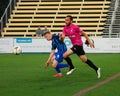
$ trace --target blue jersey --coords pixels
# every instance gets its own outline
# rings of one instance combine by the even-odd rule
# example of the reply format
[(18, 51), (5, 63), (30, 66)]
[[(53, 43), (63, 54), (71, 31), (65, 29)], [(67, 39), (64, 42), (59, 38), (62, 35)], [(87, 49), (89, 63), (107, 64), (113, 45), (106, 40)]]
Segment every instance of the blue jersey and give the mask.
[(57, 50), (59, 51), (57, 52), (62, 52), (62, 53), (67, 51), (67, 48), (63, 40), (59, 40), (59, 34), (53, 34), (52, 37), (52, 50), (58, 49)]
[(61, 62), (63, 61), (63, 55), (67, 50), (67, 48), (63, 40), (59, 40), (59, 34), (53, 34), (52, 37), (52, 46), (51, 50), (53, 50), (57, 49), (57, 52), (55, 54), (55, 60), (60, 63)]

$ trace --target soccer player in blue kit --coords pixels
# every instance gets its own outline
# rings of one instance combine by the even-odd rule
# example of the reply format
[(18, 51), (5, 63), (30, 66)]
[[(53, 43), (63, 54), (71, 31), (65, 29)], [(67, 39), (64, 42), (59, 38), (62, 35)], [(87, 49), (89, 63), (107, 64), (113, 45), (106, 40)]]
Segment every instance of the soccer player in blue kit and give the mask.
[[(69, 67), (70, 69), (68, 70), (74, 69), (74, 67), (70, 58), (68, 57), (64, 59), (66, 60), (68, 64), (61, 64), (61, 62), (62, 62), (64, 58), (63, 59), (63, 55), (67, 50), (67, 48), (65, 44), (63, 39), (61, 38), (60, 34), (52, 34), (48, 31), (49, 32), (45, 32), (43, 35), (48, 41), (52, 40), (52, 46), (50, 55), (46, 63), (45, 64), (47, 68), (52, 61), (52, 67), (56, 69), (57, 72), (58, 73), (53, 76), (56, 77), (60, 77), (64, 75), (62, 74), (60, 68), (62, 68)], [(57, 49), (57, 52), (54, 51)], [(67, 75), (69, 75), (68, 73)]]

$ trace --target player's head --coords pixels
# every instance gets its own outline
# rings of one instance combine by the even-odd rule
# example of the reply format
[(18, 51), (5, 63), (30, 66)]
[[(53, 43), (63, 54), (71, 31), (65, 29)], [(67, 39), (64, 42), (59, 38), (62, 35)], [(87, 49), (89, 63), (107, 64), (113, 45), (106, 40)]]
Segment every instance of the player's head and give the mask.
[(67, 26), (70, 26), (72, 24), (73, 18), (71, 15), (67, 15), (65, 19), (65, 22)]
[(43, 36), (49, 41), (52, 40), (52, 36), (51, 32), (47, 31), (44, 33), (43, 32)]

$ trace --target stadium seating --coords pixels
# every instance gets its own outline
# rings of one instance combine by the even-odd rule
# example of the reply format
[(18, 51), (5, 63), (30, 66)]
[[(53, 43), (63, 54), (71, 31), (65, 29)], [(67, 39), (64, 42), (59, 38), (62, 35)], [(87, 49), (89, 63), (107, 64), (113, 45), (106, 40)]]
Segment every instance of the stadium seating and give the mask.
[(86, 32), (91, 36), (101, 36), (102, 32), (104, 28), (105, 23), (107, 14), (110, 4), (110, 0), (69, 0), (19, 0), (19, 1), (12, 12), (11, 16), (7, 23), (5, 28), (4, 29), (4, 33), (1, 35), (4, 37), (34, 37), (35, 35), (35, 31), (37, 30), (38, 26), (41, 26), (41, 28), (44, 28), (44, 26), (47, 26), (50, 31), (54, 33), (57, 32), (61, 32), (65, 24), (64, 21), (66, 15), (72, 15), (74, 18), (74, 23), (75, 23), (79, 26)]
[(111, 2), (110, 6), (107, 18), (106, 22), (104, 26), (103, 35), (102, 37), (105, 38), (120, 38), (120, 2), (119, 4), (120, 0), (112, 0), (112, 4)]

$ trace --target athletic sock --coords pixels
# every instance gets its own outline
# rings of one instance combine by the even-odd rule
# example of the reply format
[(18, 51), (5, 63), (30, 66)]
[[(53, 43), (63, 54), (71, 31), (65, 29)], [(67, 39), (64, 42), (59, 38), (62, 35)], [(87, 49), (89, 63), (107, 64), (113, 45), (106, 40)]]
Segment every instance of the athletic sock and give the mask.
[(56, 67), (55, 70), (58, 72), (56, 73), (61, 73), (60, 68)]
[(57, 67), (62, 68), (70, 66), (67, 64), (58, 64)]
[(92, 68), (96, 71), (98, 70), (98, 67), (94, 65), (92, 61), (88, 59), (87, 60), (85, 63), (86, 63)]
[(57, 72), (57, 73), (61, 73), (60, 68), (64, 68), (70, 66), (67, 64), (57, 64), (56, 68), (55, 68)]
[(64, 58), (70, 67), (70, 69), (74, 69), (74, 67), (72, 63), (72, 60), (68, 57), (66, 58)]

